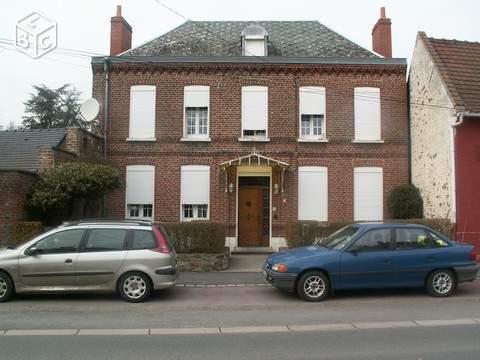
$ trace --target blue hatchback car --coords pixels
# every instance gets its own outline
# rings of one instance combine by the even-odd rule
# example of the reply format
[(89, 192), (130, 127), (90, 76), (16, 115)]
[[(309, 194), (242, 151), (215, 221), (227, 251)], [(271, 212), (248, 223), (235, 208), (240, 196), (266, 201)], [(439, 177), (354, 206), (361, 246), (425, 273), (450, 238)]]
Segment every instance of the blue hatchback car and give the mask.
[(292, 249), (272, 254), (267, 259), (263, 269), (264, 277), (275, 287), (289, 291), (294, 291), (305, 301), (319, 301), (328, 297), (333, 291), (342, 289), (424, 287), (431, 296), (446, 297), (453, 293), (458, 283), (475, 280), (480, 267), (475, 261), (476, 257), (473, 246), (454, 242), (424, 225), (387, 223), (358, 223), (343, 228), (326, 238), (318, 241), (311, 246)]

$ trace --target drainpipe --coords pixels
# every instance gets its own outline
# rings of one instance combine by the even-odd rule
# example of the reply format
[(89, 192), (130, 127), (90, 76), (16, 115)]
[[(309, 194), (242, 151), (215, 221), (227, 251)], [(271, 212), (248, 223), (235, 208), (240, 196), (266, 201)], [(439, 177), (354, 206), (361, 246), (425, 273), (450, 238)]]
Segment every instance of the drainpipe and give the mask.
[(108, 58), (105, 58), (104, 61), (105, 84), (104, 101), (104, 132), (103, 130), (104, 136), (104, 157), (106, 160), (107, 156), (107, 133), (109, 118), (109, 103), (110, 81), (110, 75), (109, 70), (110, 72), (109, 62)]
[(411, 186), (412, 183), (412, 155), (411, 134), (411, 111), (410, 107), (411, 103), (410, 96), (410, 81), (407, 81), (407, 117), (408, 127), (407, 132), (408, 140), (407, 138), (408, 150), (408, 181)]
[[(104, 127), (103, 131), (104, 139), (104, 159), (107, 160), (107, 134), (109, 115), (109, 103), (110, 81), (110, 77), (109, 70), (110, 72), (109, 61), (107, 57), (104, 60), (105, 85), (104, 96)], [(103, 203), (102, 216), (105, 217), (107, 212), (106, 211), (106, 198), (104, 194), (103, 199)]]
[(470, 112), (458, 112), (456, 115), (457, 119), (452, 126), (452, 127), (456, 127), (462, 124), (463, 124), (465, 116), (466, 117), (480, 117), (480, 113)]

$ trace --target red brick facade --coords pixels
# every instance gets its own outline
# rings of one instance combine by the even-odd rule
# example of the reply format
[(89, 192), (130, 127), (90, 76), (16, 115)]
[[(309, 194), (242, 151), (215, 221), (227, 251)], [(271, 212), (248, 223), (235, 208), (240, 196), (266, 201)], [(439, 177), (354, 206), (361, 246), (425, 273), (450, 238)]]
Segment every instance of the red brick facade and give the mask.
[[(393, 187), (408, 183), (408, 138), (406, 65), (332, 65), (310, 64), (305, 65), (239, 64), (159, 64), (155, 65), (112, 65), (110, 77), (110, 109), (107, 141), (108, 160), (120, 169), (124, 180), (126, 165), (155, 165), (155, 221), (179, 222), (180, 208), (180, 165), (209, 165), (211, 170), (210, 199), (210, 219), (228, 225), (228, 236), (234, 237), (236, 226), (236, 193), (225, 192), (225, 178), (218, 165), (222, 162), (252, 153), (254, 149), (263, 155), (286, 162), (291, 165), (285, 176), (284, 193), (272, 194), (272, 206), (278, 210), (272, 216), (272, 237), (284, 237), (286, 221), (297, 219), (298, 166), (314, 165), (328, 167), (328, 221), (353, 221), (353, 168), (359, 166), (383, 167), (384, 179), (384, 201)], [(326, 135), (328, 143), (298, 143), (299, 129), (298, 93), (300, 85), (326, 87)], [(379, 87), (381, 91), (381, 128), (383, 143), (357, 144), (351, 142), (354, 138), (354, 88), (364, 86)], [(269, 142), (240, 142), (241, 128), (241, 87), (248, 85), (268, 86), (268, 124)], [(130, 89), (131, 85), (153, 85), (157, 86), (156, 105), (155, 142), (128, 142)], [(182, 142), (184, 89), (186, 85), (210, 85), (210, 109), (209, 130), (211, 142)], [(108, 198), (109, 216), (125, 217), (125, 185)], [(102, 66), (96, 65), (94, 69), (94, 81), (93, 96), (102, 103), (104, 98), (104, 75)], [(279, 183), (280, 172), (274, 169), (272, 183)], [(229, 181), (236, 179), (235, 169), (230, 169)], [(390, 216), (384, 206), (384, 218)]]
[(3, 195), (0, 200), (0, 205), (2, 210), (0, 213), (0, 246), (5, 245), (8, 239), (13, 239), (13, 230), (16, 222), (24, 220), (26, 215), (24, 207), (26, 195), (30, 187), (36, 179), (36, 175), (18, 171), (0, 171), (0, 187), (1, 185)]

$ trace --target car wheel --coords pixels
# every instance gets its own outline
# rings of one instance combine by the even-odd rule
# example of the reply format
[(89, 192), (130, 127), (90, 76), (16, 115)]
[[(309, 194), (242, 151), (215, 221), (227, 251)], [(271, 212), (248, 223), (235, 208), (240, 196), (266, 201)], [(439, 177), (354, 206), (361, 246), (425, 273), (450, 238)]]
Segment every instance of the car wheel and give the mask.
[(14, 293), (14, 288), (13, 283), (9, 275), (3, 272), (0, 272), (0, 302), (5, 302), (11, 299)]
[(325, 299), (329, 296), (330, 290), (330, 283), (327, 276), (323, 272), (317, 271), (312, 271), (306, 273), (301, 276), (297, 283), (297, 292), (300, 297), (305, 300), (312, 302), (321, 301)]
[(429, 275), (427, 280), (426, 287), (427, 291), (431, 296), (440, 297), (447, 297), (451, 295), (455, 290), (457, 282), (455, 276), (452, 271), (448, 270), (436, 270)]
[(132, 272), (123, 275), (119, 281), (119, 292), (121, 297), (125, 300), (129, 302), (136, 303), (144, 301), (150, 295), (152, 288), (151, 282), (148, 276), (140, 272)]

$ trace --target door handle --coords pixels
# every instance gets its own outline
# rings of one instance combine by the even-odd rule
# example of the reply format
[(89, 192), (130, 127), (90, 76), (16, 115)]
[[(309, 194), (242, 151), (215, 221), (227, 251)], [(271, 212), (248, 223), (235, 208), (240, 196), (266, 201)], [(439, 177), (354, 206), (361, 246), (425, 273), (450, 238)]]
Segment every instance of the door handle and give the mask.
[(67, 259), (66, 258), (65, 263), (67, 263), (69, 264), (73, 262), (72, 259)]
[(426, 260), (430, 261), (433, 260), (434, 260), (434, 256), (426, 256)]

